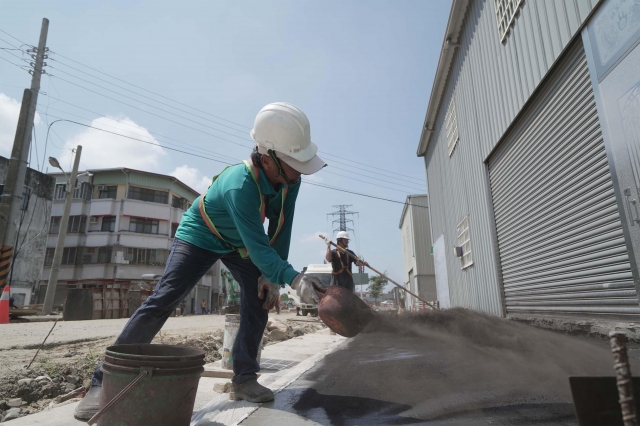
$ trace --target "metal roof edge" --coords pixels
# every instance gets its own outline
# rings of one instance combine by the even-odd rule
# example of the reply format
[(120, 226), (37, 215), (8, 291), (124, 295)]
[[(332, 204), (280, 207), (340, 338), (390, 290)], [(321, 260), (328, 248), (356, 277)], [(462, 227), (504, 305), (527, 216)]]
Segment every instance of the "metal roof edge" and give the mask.
[(428, 194), (415, 194), (413, 195), (408, 195), (405, 202), (401, 216), (399, 224), (399, 229), (401, 229), (407, 210), (410, 204), (410, 200), (413, 198), (417, 198), (424, 197), (428, 199)]
[(456, 47), (459, 47), (459, 37), (466, 11), (471, 0), (453, 0), (441, 51), (438, 63), (427, 110), (416, 155), (420, 157), (424, 156), (429, 142), (434, 129), (434, 124), (440, 102), (448, 79), (450, 67), (453, 60)]

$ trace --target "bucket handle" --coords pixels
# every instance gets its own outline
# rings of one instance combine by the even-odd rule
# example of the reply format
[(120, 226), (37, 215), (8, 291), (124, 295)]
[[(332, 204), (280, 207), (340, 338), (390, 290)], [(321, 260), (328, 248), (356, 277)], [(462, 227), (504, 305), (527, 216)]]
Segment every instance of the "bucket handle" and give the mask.
[(97, 412), (87, 423), (92, 426), (98, 419), (115, 405), (120, 399), (137, 385), (137, 383), (147, 376), (151, 377), (152, 375), (153, 367), (146, 367), (142, 366), (144, 367), (140, 367), (140, 374), (128, 385), (117, 395), (104, 407)]

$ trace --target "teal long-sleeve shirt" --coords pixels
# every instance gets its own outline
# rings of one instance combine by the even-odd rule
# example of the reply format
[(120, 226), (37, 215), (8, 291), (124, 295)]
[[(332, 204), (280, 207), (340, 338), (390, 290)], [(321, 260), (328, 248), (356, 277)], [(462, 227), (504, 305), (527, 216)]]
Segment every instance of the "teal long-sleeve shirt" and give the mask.
[[(287, 261), (288, 257), (295, 206), (300, 184), (289, 188), (284, 205), (284, 223), (280, 232), (271, 246), (269, 242), (276, 230), (282, 205), (282, 187), (275, 189), (261, 169), (259, 176), (260, 189), (265, 198), (266, 208), (266, 217), (269, 221), (268, 233), (265, 233), (260, 210), (260, 195), (256, 183), (245, 164), (237, 164), (226, 169), (207, 190), (205, 198), (206, 211), (218, 231), (227, 243), (235, 247), (246, 248), (252, 261), (270, 282), (281, 285), (290, 284), (298, 273)], [(207, 226), (200, 213), (198, 197), (184, 214), (176, 233), (176, 237), (204, 249), (223, 254), (232, 252)]]

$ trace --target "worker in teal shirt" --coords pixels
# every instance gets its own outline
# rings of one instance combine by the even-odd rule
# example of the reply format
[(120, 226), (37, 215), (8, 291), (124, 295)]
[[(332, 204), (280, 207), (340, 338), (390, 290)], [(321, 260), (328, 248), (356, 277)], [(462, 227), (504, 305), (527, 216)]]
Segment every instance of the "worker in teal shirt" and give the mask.
[[(256, 144), (250, 158), (241, 164), (228, 167), (214, 179), (206, 193), (196, 199), (188, 211), (183, 214), (164, 273), (154, 292), (130, 318), (115, 344), (150, 343), (173, 311), (217, 260), (221, 260), (241, 287), (240, 325), (232, 351), (234, 375), (230, 395), (230, 399), (254, 402), (266, 402), (274, 399), (273, 391), (257, 383), (257, 373), (260, 369), (257, 356), (268, 317), (268, 312), (279, 300), (279, 290), (287, 284), (296, 289), (303, 276), (287, 261), (296, 200), (301, 185), (300, 174), (314, 174), (326, 165), (317, 154), (318, 147), (310, 140), (310, 126), (306, 115), (298, 108), (290, 104), (279, 102), (267, 105), (257, 115), (251, 135)], [(82, 420), (90, 419), (98, 410), (103, 376), (99, 366), (93, 374), (91, 388), (74, 413), (75, 417)], [(263, 222), (269, 219), (268, 231), (265, 235)]]

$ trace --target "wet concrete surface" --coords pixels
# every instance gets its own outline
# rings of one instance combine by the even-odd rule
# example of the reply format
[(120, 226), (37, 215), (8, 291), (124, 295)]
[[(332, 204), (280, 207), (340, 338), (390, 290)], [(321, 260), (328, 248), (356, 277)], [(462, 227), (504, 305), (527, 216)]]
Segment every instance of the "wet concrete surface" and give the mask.
[[(340, 348), (277, 395), (274, 403), (264, 404), (241, 425), (388, 425), (425, 424), (437, 426), (472, 425), (577, 425), (569, 384), (569, 376), (613, 376), (612, 357), (606, 341), (573, 337), (463, 310), (455, 310), (416, 318), (388, 319), (377, 321), (364, 333), (348, 341)], [(639, 362), (632, 359), (632, 369), (638, 371)]]

